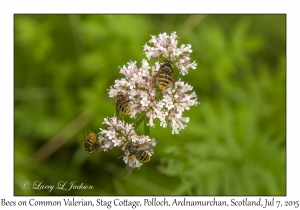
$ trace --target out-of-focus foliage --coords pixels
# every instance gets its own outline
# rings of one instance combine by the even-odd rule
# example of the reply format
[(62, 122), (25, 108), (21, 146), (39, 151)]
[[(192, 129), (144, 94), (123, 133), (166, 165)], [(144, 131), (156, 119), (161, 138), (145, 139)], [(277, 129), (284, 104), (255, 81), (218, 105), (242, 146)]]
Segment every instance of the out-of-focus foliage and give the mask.
[[(88, 15), (15, 15), (14, 22), (14, 171), (14, 195), (285, 195), (286, 189), (286, 15)], [(193, 86), (198, 96), (200, 105), (184, 113), (190, 118), (187, 128), (178, 135), (172, 135), (171, 130), (162, 128), (158, 125), (150, 131), (152, 136), (160, 140), (150, 162), (135, 170), (127, 180), (123, 178), (124, 162), (119, 157), (124, 153), (117, 149), (106, 152), (88, 154), (83, 148), (83, 129), (86, 136), (89, 129), (97, 133), (105, 117), (114, 115), (115, 107), (113, 99), (108, 97), (107, 90), (114, 80), (120, 78), (119, 68), (131, 60), (135, 60), (141, 65), (143, 45), (154, 35), (165, 32), (169, 34), (175, 30), (179, 37), (179, 44), (192, 44), (192, 60), (198, 61), (198, 67), (182, 79)], [(77, 184), (92, 185), (93, 189), (63, 191), (58, 189), (49, 190), (24, 189), (22, 186), (25, 181), (42, 181), (42, 185), (57, 185), (60, 181), (75, 182)]]

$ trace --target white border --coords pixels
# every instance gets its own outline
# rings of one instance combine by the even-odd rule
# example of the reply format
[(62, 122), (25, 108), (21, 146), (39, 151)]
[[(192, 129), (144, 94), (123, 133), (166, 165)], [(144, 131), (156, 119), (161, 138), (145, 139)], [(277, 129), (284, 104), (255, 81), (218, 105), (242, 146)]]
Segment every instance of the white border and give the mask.
[[(288, 200), (292, 201), (300, 199), (299, 194), (300, 189), (299, 158), (298, 152), (300, 151), (299, 144), (300, 139), (297, 131), (300, 127), (296, 120), (300, 119), (299, 112), (299, 102), (298, 98), (300, 94), (298, 85), (300, 68), (298, 60), (300, 56), (299, 31), (300, 16), (296, 1), (264, 1), (260, 0), (244, 1), (237, 0), (233, 1), (194, 1), (189, 0), (181, 1), (159, 1), (155, 0), (151, 1), (123, 1), (119, 0), (101, 1), (59, 1), (55, 0), (51, 1), (11, 1), (5, 0), (0, 3), (1, 16), (0, 20), (1, 28), (0, 38), (1, 46), (0, 50), (1, 66), (0, 74), (1, 106), (1, 131), (2, 136), (0, 166), (1, 164), (0, 195), (0, 199), (13, 200), (17, 202), (23, 200), (29, 201), (30, 197), (13, 197), (13, 124), (13, 14), (18, 13), (148, 13), (195, 13), (199, 14), (204, 13), (234, 13), (238, 14), (243, 13), (276, 13), (287, 14), (287, 162), (287, 197), (275, 197), (275, 199), (283, 202)], [(122, 199), (137, 200), (149, 199), (149, 197), (121, 197)], [(244, 197), (217, 197), (217, 199), (230, 201), (233, 198), (241, 200)], [(74, 197), (78, 200), (94, 200), (102, 197)], [(192, 200), (211, 200), (212, 197), (188, 197)], [(66, 197), (47, 197), (47, 200), (61, 200)], [(183, 197), (167, 197), (168, 201), (174, 198), (183, 199)], [(37, 200), (44, 200), (45, 197), (32, 197)], [(115, 197), (104, 197), (106, 199), (114, 201)], [(74, 207), (59, 207), (59, 209), (70, 209)], [(258, 197), (250, 197), (253, 201)], [(42, 209), (48, 207), (37, 207)], [(122, 207), (113, 207), (116, 208), (124, 208)], [(157, 199), (164, 199), (160, 197)]]

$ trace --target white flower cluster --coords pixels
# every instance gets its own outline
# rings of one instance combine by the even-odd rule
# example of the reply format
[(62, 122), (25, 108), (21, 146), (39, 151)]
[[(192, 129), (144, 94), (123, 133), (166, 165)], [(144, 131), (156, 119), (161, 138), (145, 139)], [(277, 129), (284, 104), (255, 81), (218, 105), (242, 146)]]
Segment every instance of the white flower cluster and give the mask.
[(104, 118), (104, 120), (103, 124), (109, 125), (108, 126), (107, 130), (100, 128), (99, 139), (100, 144), (101, 142), (101, 147), (105, 152), (109, 149), (113, 149), (114, 147), (118, 147), (124, 144), (127, 140), (131, 140), (132, 136), (137, 135), (132, 124), (125, 123), (124, 121), (118, 121), (116, 117), (112, 117), (114, 118)]
[(137, 147), (144, 149), (146, 153), (150, 156), (154, 153), (153, 148), (156, 144), (156, 139), (152, 138), (152, 140), (149, 136), (141, 135), (137, 135), (132, 124), (124, 123), (126, 122), (117, 119), (117, 117), (110, 118), (105, 118), (103, 124), (106, 124), (108, 126), (106, 130), (101, 128), (98, 136), (98, 140), (103, 151), (108, 151), (108, 149), (112, 149), (115, 147), (119, 147), (123, 145), (124, 157), (123, 159), (126, 164), (128, 163), (129, 167), (136, 168), (134, 167), (139, 167), (143, 164), (137, 159), (132, 157), (132, 156), (128, 150), (125, 150), (126, 143), (131, 142)]
[(144, 46), (144, 50), (147, 58), (149, 59), (158, 57), (163, 56), (161, 57), (167, 58), (172, 61), (176, 61), (175, 64), (178, 69), (182, 75), (183, 75), (187, 74), (189, 69), (191, 68), (196, 70), (197, 64), (194, 60), (191, 64), (190, 52), (191, 53), (192, 52), (190, 44), (184, 45), (186, 44), (182, 44), (179, 49), (177, 46), (178, 42), (176, 32), (172, 32), (170, 36), (165, 33), (157, 35), (159, 37), (153, 36), (152, 35), (152, 39), (148, 42), (154, 45), (149, 47), (146, 43)]
[[(122, 92), (130, 102), (131, 111), (130, 116), (134, 118), (137, 113), (146, 112), (146, 115), (149, 119), (148, 126), (155, 127), (154, 119), (159, 119), (161, 127), (167, 127), (168, 123), (172, 129), (172, 134), (178, 134), (180, 130), (185, 128), (189, 118), (182, 116), (184, 110), (189, 110), (191, 106), (195, 106), (198, 104), (195, 92), (192, 92), (193, 88), (179, 78), (175, 83), (175, 87), (165, 89), (161, 91), (156, 88), (153, 83), (153, 79), (160, 67), (159, 62), (155, 62), (155, 66), (150, 67), (147, 61), (144, 59), (140, 68), (136, 65), (136, 61), (127, 62), (129, 64), (120, 69), (120, 73), (126, 77), (119, 80), (116, 80), (114, 86), (111, 86), (109, 90), (109, 97), (115, 97), (117, 93)], [(160, 34), (157, 39), (154, 35), (150, 41), (150, 42), (154, 44), (154, 48), (147, 47), (148, 50), (147, 57), (156, 57), (162, 55), (166, 58), (170, 59), (169, 56), (174, 59), (184, 59), (176, 55), (175, 57), (174, 52), (178, 53), (179, 49), (181, 55), (185, 58), (189, 57), (190, 47), (190, 45), (186, 46), (189, 50), (184, 50), (185, 48), (180, 49), (176, 48), (177, 42), (176, 38), (177, 38), (175, 31), (170, 37), (165, 34)], [(189, 59), (184, 63), (185, 67), (189, 66), (193, 68), (195, 66), (190, 64)], [(181, 71), (182, 74), (187, 73), (188, 68), (185, 68), (185, 71)], [(162, 98), (158, 96), (160, 91), (162, 94)], [(149, 69), (153, 72), (150, 74)]]
[[(120, 69), (120, 73), (124, 75), (123, 79), (115, 80), (115, 84), (108, 89), (109, 97), (113, 98), (118, 96), (117, 104), (118, 108), (126, 106), (126, 113), (129, 113), (131, 118), (135, 118), (138, 114), (142, 114), (147, 123), (146, 126), (155, 127), (154, 119), (158, 119), (161, 127), (166, 127), (169, 125), (172, 129), (172, 134), (177, 134), (184, 128), (189, 121), (189, 117), (183, 117), (183, 112), (190, 109), (190, 107), (198, 105), (196, 93), (193, 91), (193, 87), (174, 75), (179, 71), (181, 75), (186, 75), (189, 69), (195, 69), (197, 65), (196, 61), (191, 62), (190, 53), (192, 52), (191, 45), (182, 45), (177, 49), (178, 42), (176, 32), (173, 32), (170, 36), (165, 33), (153, 36), (149, 42), (151, 46), (144, 45), (144, 53), (148, 59), (155, 58), (160, 58), (164, 59), (163, 64), (158, 59), (152, 67), (144, 58), (139, 68), (136, 61), (130, 61)], [(126, 164), (125, 173), (125, 177), (129, 175), (133, 168), (141, 166), (143, 162), (149, 161), (150, 157), (153, 153), (153, 148), (157, 141), (145, 135), (136, 135), (134, 124), (129, 124), (122, 120), (118, 120), (119, 116), (111, 118), (104, 118), (104, 124), (108, 125), (107, 129), (100, 129), (99, 137), (99, 144), (102, 150), (106, 151), (115, 147), (123, 146), (124, 155), (123, 159)], [(160, 79), (161, 85), (157, 85), (157, 75), (165, 79)], [(172, 64), (176, 64), (174, 70)]]

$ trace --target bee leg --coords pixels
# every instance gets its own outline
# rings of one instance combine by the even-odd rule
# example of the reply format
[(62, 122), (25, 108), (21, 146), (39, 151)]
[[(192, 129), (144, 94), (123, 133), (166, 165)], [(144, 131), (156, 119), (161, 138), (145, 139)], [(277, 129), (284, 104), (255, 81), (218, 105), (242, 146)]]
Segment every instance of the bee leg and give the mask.
[(155, 76), (153, 77), (151, 82), (152, 86), (154, 86), (154, 82)]
[(173, 79), (172, 82), (172, 89), (175, 89), (175, 83)]
[(157, 73), (153, 76), (152, 81), (152, 86), (155, 86), (157, 83), (157, 79), (158, 73)]
[(98, 147), (96, 151), (97, 151), (97, 153), (101, 152), (102, 150), (101, 146), (102, 145), (98, 144)]

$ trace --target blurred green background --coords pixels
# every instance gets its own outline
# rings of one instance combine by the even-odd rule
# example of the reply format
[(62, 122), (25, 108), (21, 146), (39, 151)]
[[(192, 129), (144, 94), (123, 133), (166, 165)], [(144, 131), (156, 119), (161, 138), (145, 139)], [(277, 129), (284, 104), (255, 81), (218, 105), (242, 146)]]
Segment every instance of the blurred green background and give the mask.
[[(274, 195), (286, 195), (286, 15), (14, 15), (14, 195)], [(164, 129), (158, 125), (150, 131), (152, 136), (160, 140), (150, 161), (134, 171), (128, 179), (123, 179), (124, 163), (119, 157), (124, 153), (119, 149), (114, 149), (107, 152), (88, 154), (83, 148), (83, 129), (86, 135), (89, 130), (98, 132), (104, 117), (113, 117), (115, 110), (114, 100), (108, 97), (107, 89), (114, 84), (114, 80), (122, 77), (118, 69), (131, 60), (136, 60), (139, 67), (144, 56), (142, 52), (144, 44), (150, 40), (150, 36), (165, 32), (169, 34), (175, 30), (179, 37), (179, 44), (192, 44), (192, 60), (198, 61), (198, 68), (182, 78), (193, 86), (197, 94), (200, 105), (183, 113), (191, 119), (188, 125), (179, 135), (172, 135), (170, 128)], [(23, 181), (42, 181), (42, 185), (52, 185), (56, 187), (58, 182), (64, 181), (93, 186), (92, 190), (74, 190), (66, 191), (54, 189), (50, 192), (46, 190), (23, 189)]]

